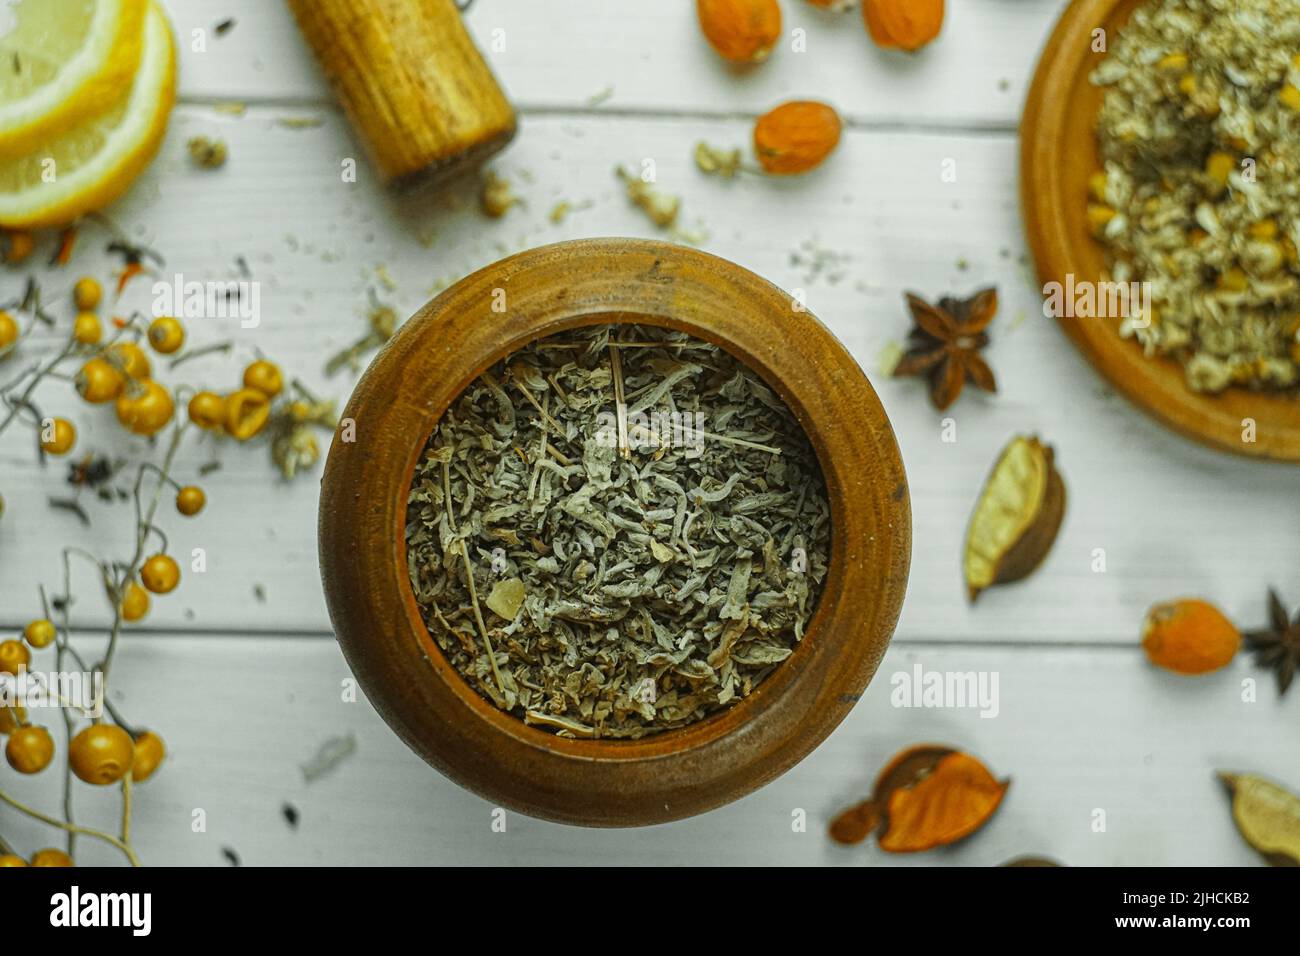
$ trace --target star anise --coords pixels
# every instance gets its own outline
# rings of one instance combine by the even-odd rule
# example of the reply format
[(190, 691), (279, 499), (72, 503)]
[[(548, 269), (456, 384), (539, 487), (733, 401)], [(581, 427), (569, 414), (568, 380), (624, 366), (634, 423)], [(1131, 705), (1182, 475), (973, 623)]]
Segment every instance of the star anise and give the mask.
[(910, 292), (906, 297), (915, 325), (909, 334), (908, 349), (894, 370), (894, 377), (928, 376), (931, 400), (936, 409), (945, 410), (956, 400), (967, 381), (988, 392), (997, 392), (996, 380), (992, 370), (978, 352), (990, 342), (986, 329), (997, 311), (997, 292), (994, 287), (979, 291), (969, 299), (943, 297), (933, 306)]
[(1244, 633), (1255, 656), (1255, 661), (1258, 665), (1275, 669), (1280, 696), (1286, 693), (1300, 664), (1300, 611), (1290, 622), (1285, 608), (1276, 591), (1270, 589), (1269, 594), (1270, 625), (1268, 629)]

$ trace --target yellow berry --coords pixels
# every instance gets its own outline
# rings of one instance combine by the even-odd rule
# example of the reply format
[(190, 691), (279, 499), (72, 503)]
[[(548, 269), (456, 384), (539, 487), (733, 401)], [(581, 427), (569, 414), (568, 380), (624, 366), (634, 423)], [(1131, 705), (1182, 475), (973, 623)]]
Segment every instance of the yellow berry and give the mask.
[(74, 379), (74, 386), (85, 401), (94, 404), (100, 404), (115, 400), (120, 396), (127, 380), (121, 370), (108, 360), (97, 356), (85, 363)]
[(35, 774), (46, 768), (50, 763), (54, 754), (54, 744), (51, 734), (43, 727), (32, 725), (19, 728), (10, 735), (6, 747), (6, 759), (12, 768), (21, 774)]
[(74, 301), (78, 309), (85, 311), (95, 309), (99, 304), (102, 297), (102, 290), (100, 284), (94, 279), (90, 277), (83, 277), (77, 281), (73, 291)]
[(175, 317), (161, 317), (154, 320), (151, 324), (148, 331), (148, 340), (154, 350), (163, 354), (172, 354), (181, 348), (185, 339), (185, 331), (183, 326)]
[(141, 569), (140, 575), (142, 583), (147, 590), (156, 594), (165, 594), (171, 592), (179, 584), (180, 572), (177, 562), (169, 556), (164, 554), (156, 554), (146, 560)]
[(102, 324), (99, 318), (94, 312), (84, 311), (78, 314), (74, 322), (73, 338), (81, 344), (90, 345), (98, 344), (102, 338), (103, 332)]
[(71, 450), (75, 444), (76, 438), (76, 431), (71, 422), (63, 418), (44, 419), (41, 429), (41, 447), (48, 454), (57, 456), (65, 454)]
[(33, 855), (30, 866), (35, 867), (74, 867), (73, 859), (65, 852), (52, 848), (48, 848), (39, 851)]
[(115, 725), (99, 723), (83, 729), (73, 739), (69, 746), (68, 761), (72, 772), (84, 782), (95, 785), (108, 785), (116, 782), (131, 770), (134, 754), (134, 745), (129, 735), (122, 728)]
[(18, 323), (8, 311), (0, 311), (0, 350), (10, 347), (18, 340), (20, 333)]
[(132, 382), (117, 400), (116, 411), (119, 422), (133, 433), (147, 436), (155, 434), (170, 422), (174, 413), (174, 401), (165, 387), (153, 380)]
[(280, 369), (272, 362), (265, 360), (259, 360), (250, 364), (244, 372), (243, 381), (245, 388), (258, 390), (269, 398), (273, 398), (283, 390), (283, 378)]
[(148, 593), (139, 585), (131, 581), (127, 586), (120, 607), (122, 618), (127, 621), (136, 621), (142, 618), (147, 614), (150, 604)]
[(29, 622), (24, 631), (24, 637), (28, 644), (35, 648), (43, 648), (52, 643), (56, 637), (56, 630), (52, 622), (46, 619), (39, 619)]
[(179, 513), (187, 517), (196, 515), (202, 510), (206, 502), (206, 497), (202, 489), (196, 486), (185, 486), (179, 490), (176, 499), (176, 506)]
[(208, 391), (203, 391), (195, 394), (191, 399), (188, 405), (188, 414), (191, 421), (200, 427), (207, 429), (222, 428), (225, 424), (227, 415), (226, 400), (218, 394)]
[(140, 783), (145, 781), (151, 777), (165, 757), (165, 749), (162, 739), (155, 733), (146, 731), (134, 740), (134, 756), (132, 768), (132, 778), (134, 782)]
[(17, 640), (10, 639), (0, 643), (0, 673), (16, 675), (27, 669), (31, 660), (31, 651), (26, 645)]
[(146, 379), (150, 377), (151, 371), (151, 365), (145, 351), (133, 342), (125, 342), (114, 345), (109, 351), (112, 361), (119, 365), (126, 376), (135, 379)]

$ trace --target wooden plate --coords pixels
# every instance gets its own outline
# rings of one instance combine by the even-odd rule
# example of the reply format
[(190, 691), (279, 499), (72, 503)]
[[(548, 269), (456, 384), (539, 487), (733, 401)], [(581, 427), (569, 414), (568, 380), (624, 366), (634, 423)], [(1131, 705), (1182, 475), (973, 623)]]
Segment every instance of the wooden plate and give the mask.
[[(368, 369), (343, 414), (355, 424), (355, 442), (336, 435), (321, 484), (319, 551), (326, 597), (339, 642), (373, 705), (409, 746), (448, 776), (500, 805), (561, 822), (605, 826), (644, 825), (688, 816), (736, 799), (781, 774), (819, 744), (848, 713), (877, 669), (901, 609), (910, 558), (910, 508), (902, 461), (886, 414), (861, 369), (831, 333), (807, 312), (794, 312), (789, 295), (731, 262), (683, 247), (645, 240), (603, 239), (559, 243), (513, 256), (461, 280), (410, 318)], [(826, 479), (832, 526), (829, 573), (819, 605), (797, 650), (741, 703), (695, 724), (638, 741), (568, 740), (525, 724), (481, 698), (450, 665), (428, 633), (409, 584), (405, 542), (406, 501), (417, 460), (443, 412), (476, 376), (526, 343), (570, 328), (611, 321), (671, 326), (720, 345), (757, 372), (783, 397), (809, 435)]]
[[(1092, 53), (1093, 31), (1102, 27), (1111, 40), (1142, 0), (1076, 0), (1066, 10), (1043, 52), (1028, 98), (1021, 128), (1021, 190), (1028, 238), (1042, 283), (1063, 282), (1071, 273), (1077, 281), (1099, 281), (1105, 263), (1103, 247), (1092, 237), (1086, 220), (1087, 178), (1101, 166), (1094, 127), (1103, 92), (1088, 81), (1088, 75), (1106, 54)], [(1136, 342), (1118, 337), (1119, 319), (1059, 318), (1060, 324), (1074, 343), (1115, 388), (1166, 425), (1188, 437), (1220, 449), (1247, 456), (1300, 462), (1300, 395), (1230, 389), (1217, 396), (1198, 394), (1186, 388), (1181, 364), (1169, 359), (1147, 359)], [(1242, 440), (1250, 421), (1255, 423), (1255, 442)]]

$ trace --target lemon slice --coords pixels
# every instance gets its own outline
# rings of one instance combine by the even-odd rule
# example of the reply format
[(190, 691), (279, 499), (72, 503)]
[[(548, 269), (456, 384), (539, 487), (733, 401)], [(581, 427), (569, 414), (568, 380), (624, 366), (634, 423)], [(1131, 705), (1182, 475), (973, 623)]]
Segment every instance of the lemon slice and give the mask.
[(20, 0), (13, 6), (0, 5), (0, 125), (0, 156), (18, 156), (39, 146), (43, 139), (59, 134), (114, 103), (128, 86), (140, 60), (142, 31), (148, 0)]
[(174, 46), (168, 21), (154, 2), (147, 2), (139, 69), (129, 89), (101, 114), (41, 143), (39, 147), (19, 157), (0, 159), (0, 226), (11, 228), (41, 228), (65, 224), (86, 213), (103, 208), (121, 195), (150, 161), (160, 145), (175, 98), (176, 75)]

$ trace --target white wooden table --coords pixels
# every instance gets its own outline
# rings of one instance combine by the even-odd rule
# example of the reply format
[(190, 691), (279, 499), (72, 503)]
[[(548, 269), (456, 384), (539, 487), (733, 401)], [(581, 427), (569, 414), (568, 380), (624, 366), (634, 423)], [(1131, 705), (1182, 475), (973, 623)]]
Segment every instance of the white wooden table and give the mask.
[[(316, 563), (317, 475), (278, 482), (264, 450), (189, 444), (179, 460), (183, 479), (216, 454), (224, 467), (204, 480), (211, 504), (197, 520), (168, 522), (174, 550), (207, 549), (208, 573), (189, 576), (126, 640), (115, 670), (113, 699), (167, 739), (172, 753), (159, 777), (137, 790), (135, 841), (145, 863), (221, 864), (227, 846), (247, 864), (632, 863), (994, 864), (1027, 852), (1078, 864), (1253, 864), (1212, 773), (1217, 768), (1252, 769), (1300, 789), (1300, 691), (1279, 702), (1272, 677), (1241, 657), (1222, 673), (1191, 681), (1150, 668), (1138, 645), (1138, 624), (1150, 603), (1194, 593), (1214, 601), (1245, 628), (1264, 624), (1267, 585), (1300, 602), (1300, 471), (1211, 452), (1166, 432), (1111, 392), (1041, 311), (1018, 220), (1017, 120), (1037, 53), (1062, 4), (1045, 0), (954, 0), (941, 40), (915, 59), (874, 49), (854, 12), (843, 19), (785, 0), (786, 30), (806, 29), (807, 53), (784, 49), (749, 75), (731, 74), (704, 44), (687, 1), (567, 0), (563, 7), (524, 0), (478, 0), (467, 18), (482, 45), (505, 41), (489, 58), (523, 115), (519, 138), (493, 165), (526, 199), (501, 222), (482, 218), (472, 197), (413, 203), (383, 192), (362, 159), (358, 183), (340, 182), (341, 160), (361, 155), (284, 7), (268, 0), (165, 0), (181, 42), (181, 98), (159, 160), (110, 215), (189, 278), (230, 278), (241, 255), (262, 285), (262, 322), (255, 330), (216, 320), (189, 323), (193, 343), (236, 339), (236, 354), (195, 361), (186, 378), (226, 389), (258, 349), (325, 394), (346, 399), (353, 376), (324, 377), (324, 358), (362, 333), (369, 289), (408, 315), (442, 285), (509, 252), (570, 237), (656, 234), (622, 195), (612, 169), (653, 158), (661, 187), (684, 197), (683, 225), (708, 230), (703, 246), (808, 297), (810, 308), (847, 344), (874, 382), (900, 438), (911, 486), (916, 538), (908, 599), (890, 653), (862, 702), (822, 748), (777, 782), (733, 805), (685, 822), (633, 832), (580, 831), (508, 814), (505, 833), (493, 832), (492, 806), (437, 775), (403, 747), (367, 704), (341, 701), (347, 669), (331, 636)], [(1014, 782), (999, 814), (979, 836), (956, 848), (909, 858), (830, 845), (824, 826), (837, 809), (864, 796), (881, 764), (899, 748), (928, 740), (967, 748)], [(1030, 581), (965, 602), (958, 559), (973, 497), (999, 449), (1014, 432), (1038, 432), (1055, 445), (1071, 502), (1060, 538), (1046, 563)], [(127, 539), (130, 507), (91, 503), (93, 528), (44, 504), (64, 489), (62, 465), (41, 469), (11, 433), (0, 445), (0, 487), (9, 505), (0, 527), (0, 626), (10, 632), (34, 614), (38, 582), (58, 589), (60, 545), (73, 541), (115, 555)], [(947, 444), (920, 382), (884, 379), (879, 356), (909, 329), (901, 292), (964, 293), (996, 283), (1004, 301), (988, 354), (1000, 380), (996, 398), (967, 392), (952, 411), (958, 441)], [(695, 141), (747, 146), (753, 116), (795, 95), (829, 99), (847, 118), (842, 146), (823, 170), (791, 181), (704, 178), (691, 161)], [(996, 672), (1000, 713), (891, 707), (890, 676), (919, 664), (927, 670)], [(105, 412), (67, 401), (65, 384), (46, 385), (42, 407), (71, 411), (86, 448), (120, 453), (131, 446)], [(311, 785), (299, 770), (326, 738), (352, 734), (356, 754)], [(193, 168), (184, 143), (198, 133), (226, 139), (231, 159), (217, 172)], [(57, 842), (52, 834), (0, 808), (0, 831), (28, 851)], [(5, 769), (5, 786), (42, 807), (56, 807), (55, 772), (15, 782)], [(117, 795), (77, 785), (77, 807), (86, 820), (112, 824)], [(108, 273), (101, 237), (87, 230), (72, 272)], [(76, 611), (89, 654), (103, 613), (89, 596)], [(819, 271), (799, 262), (809, 245), (843, 261)], [(560, 199), (590, 206), (553, 225), (547, 214)], [(130, 287), (123, 307), (149, 309), (148, 282)], [(83, 843), (83, 861), (116, 861), (114, 852)], [(22, 273), (5, 272), (4, 298), (18, 290)], [(206, 811), (207, 832), (191, 832), (194, 809)], [(296, 830), (281, 815), (286, 802), (302, 815)], [(235, 27), (219, 39), (211, 28), (233, 15)], [(944, 160), (956, 160), (956, 182), (941, 179)], [(1254, 678), (1258, 699), (1243, 702), (1243, 681)], [(198, 28), (207, 29), (206, 53), (191, 47)], [(248, 104), (242, 116), (219, 108), (231, 100)], [(1105, 549), (1105, 573), (1093, 571), (1095, 549)], [(279, 121), (317, 117), (311, 129)], [(46, 280), (61, 294), (69, 274)]]

